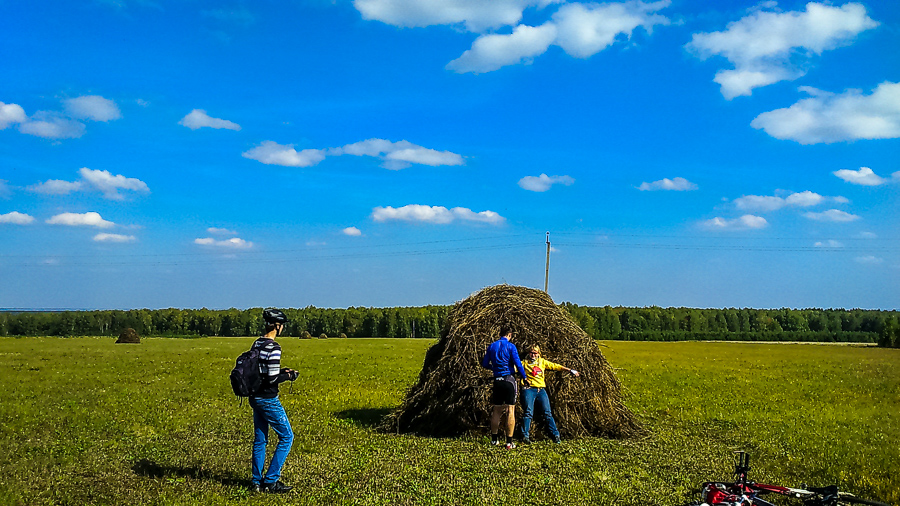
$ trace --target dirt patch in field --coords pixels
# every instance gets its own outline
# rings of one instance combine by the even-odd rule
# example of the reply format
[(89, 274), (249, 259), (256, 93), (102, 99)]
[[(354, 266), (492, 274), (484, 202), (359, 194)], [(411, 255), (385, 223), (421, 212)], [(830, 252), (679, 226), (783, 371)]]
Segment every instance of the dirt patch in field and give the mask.
[[(392, 432), (409, 432), (431, 436), (451, 436), (474, 432), (479, 434), (489, 430), (492, 373), (480, 365), (489, 344), (498, 338), (501, 326), (510, 326), (513, 334), (512, 342), (522, 351), (536, 345), (541, 346), (543, 358), (580, 371), (580, 378), (558, 372), (547, 373), (547, 389), (558, 428), (565, 437), (593, 436), (626, 437), (641, 434), (642, 429), (622, 401), (621, 385), (597, 344), (544, 292), (524, 287), (499, 285), (487, 288), (454, 305), (440, 341), (427, 351), (418, 382), (408, 390), (402, 405), (386, 417), (381, 427)], [(543, 432), (537, 428), (531, 432), (534, 438), (540, 438)], [(517, 406), (517, 418), (521, 421), (522, 409)], [(540, 428), (540, 419), (534, 421)]]

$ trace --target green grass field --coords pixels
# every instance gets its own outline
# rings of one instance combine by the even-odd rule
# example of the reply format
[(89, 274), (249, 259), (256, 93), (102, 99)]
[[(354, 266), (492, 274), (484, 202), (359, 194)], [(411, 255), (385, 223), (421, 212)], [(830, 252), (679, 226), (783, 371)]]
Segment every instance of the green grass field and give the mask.
[(398, 402), (417, 376), (430, 341), (374, 339), (311, 340), (283, 339), (284, 365), (301, 371), (291, 393), (286, 383), (281, 396), (297, 436), (282, 479), (297, 489), (287, 496), (252, 495), (247, 492), (252, 424), (249, 406), (233, 397), (227, 378), (235, 358), (253, 338), (145, 339), (141, 345), (117, 345), (110, 338), (0, 338), (0, 505), (146, 504), (150, 505), (327, 504), (683, 504), (702, 480), (729, 478), (734, 449), (753, 454), (752, 478), (788, 485), (837, 485), (862, 496), (900, 504), (900, 350), (847, 346), (685, 342), (675, 343), (606, 342), (603, 350), (627, 390), (627, 402), (648, 430), (647, 437), (632, 440), (580, 439), (557, 445), (544, 441), (511, 451), (488, 446), (486, 436), (443, 439), (379, 433), (373, 425)]

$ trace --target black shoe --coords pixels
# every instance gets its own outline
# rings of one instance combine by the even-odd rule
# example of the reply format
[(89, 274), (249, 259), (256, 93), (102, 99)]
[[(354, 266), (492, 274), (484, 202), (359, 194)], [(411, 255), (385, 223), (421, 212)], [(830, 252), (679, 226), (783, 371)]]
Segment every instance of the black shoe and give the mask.
[(277, 494), (290, 492), (294, 488), (286, 485), (279, 480), (274, 483), (260, 485), (261, 490), (267, 493), (275, 493)]
[(261, 489), (260, 484), (256, 483), (251, 483), (249, 490), (252, 493), (257, 493), (261, 492)]
[(531, 441), (529, 437), (528, 436), (524, 436), (526, 437), (523, 437), (522, 442), (524, 444), (531, 444)]
[(553, 442), (557, 444), (560, 444), (561, 442), (561, 438), (559, 436), (555, 436), (554, 438), (553, 436)]

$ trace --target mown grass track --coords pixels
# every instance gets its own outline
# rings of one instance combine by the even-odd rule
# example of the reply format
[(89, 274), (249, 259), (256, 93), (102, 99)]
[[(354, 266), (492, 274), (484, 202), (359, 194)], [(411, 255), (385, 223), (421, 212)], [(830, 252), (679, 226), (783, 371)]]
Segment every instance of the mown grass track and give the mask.
[(627, 403), (650, 432), (640, 440), (583, 439), (558, 445), (539, 443), (510, 452), (491, 448), (481, 436), (441, 439), (379, 433), (373, 428), (383, 414), (400, 403), (405, 388), (415, 380), (430, 341), (377, 339), (283, 340), (285, 365), (302, 371), (291, 393), (285, 384), (282, 397), (297, 436), (283, 476), (298, 492), (283, 497), (255, 496), (246, 493), (252, 425), (246, 402), (240, 407), (226, 381), (234, 359), (253, 338), (145, 339), (141, 345), (115, 345), (110, 338), (0, 338), (0, 504), (148, 504), (152, 505), (273, 504), (505, 504), (523, 501), (550, 504), (684, 504), (690, 491), (704, 480), (729, 477), (732, 451), (742, 449), (753, 453), (753, 478), (787, 485), (835, 483), (862, 496), (900, 504), (900, 350), (845, 346), (683, 342), (679, 343), (605, 342), (604, 352), (627, 390)]

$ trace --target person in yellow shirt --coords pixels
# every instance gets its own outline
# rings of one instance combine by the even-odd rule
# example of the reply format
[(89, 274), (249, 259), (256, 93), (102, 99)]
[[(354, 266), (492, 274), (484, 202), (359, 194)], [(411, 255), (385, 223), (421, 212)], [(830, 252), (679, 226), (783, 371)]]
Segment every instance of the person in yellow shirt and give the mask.
[(530, 443), (530, 428), (534, 416), (535, 408), (544, 417), (554, 442), (559, 443), (561, 439), (552, 414), (546, 388), (544, 372), (558, 370), (567, 371), (576, 377), (580, 374), (575, 370), (546, 360), (540, 356), (540, 347), (536, 345), (531, 348), (529, 353), (522, 363), (526, 373), (525, 386), (522, 397), (524, 413), (522, 429), (524, 443)]

